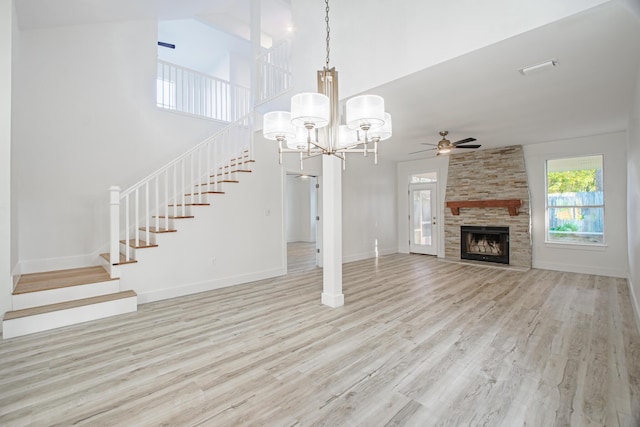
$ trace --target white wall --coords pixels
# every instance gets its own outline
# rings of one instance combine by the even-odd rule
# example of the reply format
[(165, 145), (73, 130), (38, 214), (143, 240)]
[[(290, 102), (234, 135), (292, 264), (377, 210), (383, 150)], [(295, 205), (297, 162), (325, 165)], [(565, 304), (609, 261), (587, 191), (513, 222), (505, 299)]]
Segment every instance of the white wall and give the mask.
[(137, 263), (121, 266), (120, 282), (123, 289), (132, 289), (137, 292), (141, 303), (180, 296), (253, 281), (285, 274), (286, 270), (283, 212), (284, 177), (278, 164), (269, 160), (273, 154), (274, 147), (257, 139), (253, 172), (240, 174), (238, 184), (227, 184), (224, 188), (225, 194), (212, 196), (211, 206), (192, 207), (193, 219), (176, 220), (175, 227), (178, 231), (157, 236), (158, 247), (136, 251)]
[(0, 0), (0, 312), (4, 312), (11, 308), (10, 296), (13, 284), (11, 274), (14, 261), (14, 254), (12, 242), (12, 215), (11, 206), (12, 185), (11, 174), (12, 170), (11, 159), (11, 123), (12, 117), (11, 113), (12, 91), (12, 54), (13, 0)]
[(438, 209), (436, 213), (436, 220), (439, 225), (437, 239), (437, 257), (444, 257), (444, 214), (448, 167), (449, 156), (439, 156), (437, 157), (422, 159), (406, 162), (399, 162), (397, 165), (397, 187), (398, 219), (397, 223), (398, 245), (398, 252), (403, 253), (409, 253), (409, 249), (410, 229), (408, 220), (409, 212), (408, 180), (411, 175), (429, 172), (436, 172), (438, 175), (437, 192), (438, 204)]
[(640, 73), (639, 71), (635, 93), (634, 101), (630, 115), (627, 145), (627, 212), (628, 242), (628, 279), (632, 297), (632, 304), (634, 308), (636, 316), (636, 322), (640, 330), (640, 222), (639, 218), (640, 206)]
[[(533, 254), (533, 267), (554, 270), (595, 274), (617, 277), (627, 277), (627, 207), (626, 198), (627, 176), (626, 143), (627, 137), (625, 132), (620, 132), (524, 146), (525, 160), (531, 196)], [(605, 246), (589, 246), (545, 243), (545, 163), (547, 159), (588, 155), (604, 154), (605, 216)]]
[(347, 159), (347, 165), (342, 178), (342, 201), (343, 215), (342, 219), (343, 239), (342, 249), (344, 262), (349, 262), (398, 252), (396, 226), (397, 220), (396, 167), (395, 162), (386, 161), (381, 156), (376, 166), (372, 157), (352, 154)]
[(24, 273), (45, 269), (68, 268), (93, 264), (108, 241), (107, 190), (111, 184), (126, 188), (222, 127), (221, 123), (162, 111), (155, 106), (157, 38), (157, 23), (153, 21), (132, 21), (128, 22), (84, 25), (25, 31), (20, 33), (14, 70), (14, 143), (18, 188), (20, 270)]
[[(409, 1), (381, 1), (352, 0), (332, 3), (330, 11), (331, 41), (331, 64), (340, 71), (341, 87), (341, 98), (345, 98), (469, 52), (606, 2), (608, 0), (581, 0), (559, 2), (555, 0), (531, 0), (527, 1), (495, 0), (488, 2), (468, 2), (433, 0)], [(304, 80), (298, 82), (300, 90), (314, 89), (315, 70), (323, 67), (325, 57), (324, 3), (313, 0), (292, 0), (292, 14), (295, 27), (294, 52), (294, 75), (299, 76)], [(395, 37), (388, 38), (389, 30), (394, 31)], [(401, 45), (396, 40), (404, 40)]]

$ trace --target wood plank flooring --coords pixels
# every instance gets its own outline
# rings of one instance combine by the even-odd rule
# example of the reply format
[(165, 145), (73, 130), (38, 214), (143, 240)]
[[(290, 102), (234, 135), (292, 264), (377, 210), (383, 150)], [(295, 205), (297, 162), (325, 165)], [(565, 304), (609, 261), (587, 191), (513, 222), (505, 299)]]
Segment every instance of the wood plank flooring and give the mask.
[(402, 426), (638, 426), (640, 422), (640, 338), (634, 320), (625, 279), (537, 270), (514, 272), (442, 262), (427, 256), (397, 254), (343, 265), (345, 306), (333, 309), (320, 305), (321, 270), (316, 268), (273, 279), (140, 306), (139, 312), (0, 342), (0, 426), (27, 425), (154, 426)]

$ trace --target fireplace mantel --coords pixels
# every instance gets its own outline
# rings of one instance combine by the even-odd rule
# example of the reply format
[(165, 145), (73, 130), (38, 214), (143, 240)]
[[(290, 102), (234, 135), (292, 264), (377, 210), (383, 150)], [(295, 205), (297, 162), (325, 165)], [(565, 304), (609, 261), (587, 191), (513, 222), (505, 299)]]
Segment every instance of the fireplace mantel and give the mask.
[(504, 199), (500, 200), (496, 199), (494, 200), (485, 200), (463, 201), (452, 201), (446, 202), (446, 207), (450, 208), (453, 215), (460, 215), (460, 208), (485, 208), (504, 207), (508, 209), (510, 216), (518, 216), (518, 208), (522, 206), (522, 200), (516, 199)]

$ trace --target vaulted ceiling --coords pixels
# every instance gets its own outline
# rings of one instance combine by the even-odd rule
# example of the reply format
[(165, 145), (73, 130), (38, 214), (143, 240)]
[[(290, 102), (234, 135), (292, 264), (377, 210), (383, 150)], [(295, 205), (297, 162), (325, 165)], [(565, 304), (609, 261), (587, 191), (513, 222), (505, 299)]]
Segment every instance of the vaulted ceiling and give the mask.
[[(438, 143), (440, 130), (449, 130), (451, 141), (474, 136), (483, 149), (514, 144), (529, 144), (625, 130), (640, 65), (640, 17), (620, 1), (611, 1), (604, 7), (596, 7), (438, 64), (366, 91), (384, 96), (387, 109), (394, 118), (394, 137), (381, 145), (381, 155), (399, 161), (434, 156), (434, 151), (409, 154), (427, 147), (420, 143)], [(20, 29), (28, 29), (129, 19), (173, 19), (195, 17), (241, 37), (247, 37), (250, 0), (186, 0), (172, 2), (157, 0), (16, 0)], [(263, 37), (280, 37), (291, 23), (290, 0), (261, 0)], [(523, 76), (517, 70), (549, 59), (558, 59), (557, 67), (535, 74)], [(394, 66), (382, 60), (376, 62), (376, 66)], [(388, 29), (390, 38), (394, 29)]]

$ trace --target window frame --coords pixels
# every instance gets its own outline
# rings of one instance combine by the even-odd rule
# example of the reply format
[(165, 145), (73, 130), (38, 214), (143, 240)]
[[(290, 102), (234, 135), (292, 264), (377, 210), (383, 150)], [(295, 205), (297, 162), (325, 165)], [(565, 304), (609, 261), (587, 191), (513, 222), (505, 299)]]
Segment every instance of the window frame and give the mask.
[[(605, 157), (604, 153), (593, 153), (591, 154), (566, 155), (550, 158), (546, 158), (544, 162), (544, 186), (545, 220), (544, 240), (545, 244), (556, 245), (582, 246), (586, 248), (606, 247), (606, 212)], [(602, 201), (602, 205), (583, 205), (549, 206), (549, 192), (548, 188), (549, 184), (548, 169), (548, 161), (561, 160), (577, 159), (585, 157), (595, 157), (600, 156), (602, 160)], [(602, 242), (593, 242), (583, 241), (585, 242), (553, 240), (550, 239), (550, 224), (549, 209), (558, 207), (567, 208), (602, 208)]]

